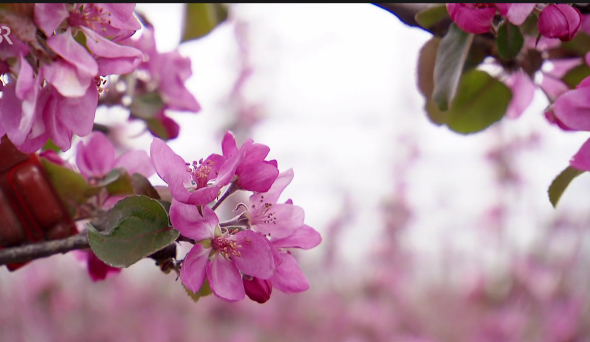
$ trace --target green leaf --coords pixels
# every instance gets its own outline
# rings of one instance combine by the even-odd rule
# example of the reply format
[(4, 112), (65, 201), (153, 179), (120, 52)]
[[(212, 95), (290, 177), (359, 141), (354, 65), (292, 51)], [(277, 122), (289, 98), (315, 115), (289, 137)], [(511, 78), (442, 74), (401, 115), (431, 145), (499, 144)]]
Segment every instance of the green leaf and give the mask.
[(131, 178), (132, 183), (133, 191), (136, 195), (143, 195), (155, 199), (159, 200), (160, 196), (156, 189), (152, 186), (148, 179), (142, 175), (138, 173), (134, 173)]
[(447, 122), (448, 117), (449, 115), (449, 111), (444, 112), (440, 111), (434, 102), (430, 99), (428, 99), (426, 105), (426, 110), (428, 117), (432, 123), (433, 123), (439, 126), (442, 125)]
[(446, 4), (438, 4), (434, 6), (421, 11), (416, 14), (415, 17), (416, 22), (425, 29), (429, 29), (443, 19), (444, 19), (450, 16), (447, 10)]
[(517, 57), (520, 52), (522, 48), (524, 43), (524, 39), (519, 27), (514, 25), (506, 20), (504, 20), (500, 25), (498, 30), (498, 34), (496, 38), (496, 42), (499, 56), (504, 59), (511, 60)]
[(162, 139), (162, 140), (166, 141), (170, 139), (168, 132), (163, 124), (160, 120), (154, 119), (148, 119), (150, 120), (145, 120), (148, 130), (155, 136)]
[(78, 206), (85, 203), (91, 194), (88, 194), (88, 185), (83, 176), (67, 168), (60, 166), (49, 161), (44, 158), (40, 158), (43, 166), (47, 172), (50, 179), (71, 216), (74, 217), (77, 211)]
[(212, 291), (209, 284), (208, 279), (204, 279), (206, 280), (197, 293), (195, 293), (190, 290), (183, 284), (182, 285), (184, 289), (187, 294), (194, 302), (198, 302), (199, 298), (205, 297), (213, 293), (212, 292)]
[(459, 85), (456, 96), (447, 113), (446, 125), (453, 131), (464, 134), (477, 132), (483, 130), (501, 119), (505, 113), (512, 97), (510, 89), (500, 81), (494, 78), (485, 72), (475, 69), (464, 74)]
[(183, 34), (181, 42), (202, 37), (209, 33), (218, 25), (227, 19), (228, 13), (224, 4), (218, 3), (188, 3), (185, 12)]
[(548, 189), (549, 200), (555, 209), (558, 202), (564, 192), (569, 185), (573, 180), (575, 178), (584, 172), (586, 172), (574, 168), (569, 166), (561, 172), (552, 182)]
[(164, 103), (158, 92), (152, 92), (141, 95), (134, 96), (132, 102), (130, 106), (130, 110), (133, 117), (142, 119), (147, 120), (155, 118), (158, 114), (164, 107)]
[(441, 40), (437, 53), (434, 71), (434, 87), (432, 99), (441, 111), (448, 111), (449, 104), (455, 96), (464, 65), (472, 43), (474, 35), (461, 30), (455, 23), (452, 23), (447, 34)]
[(55, 151), (53, 152), (60, 153), (61, 151), (61, 149), (56, 145), (55, 145), (51, 139), (48, 139), (44, 146), (42, 148), (43, 151), (50, 150)]
[(116, 181), (120, 178), (122, 174), (122, 170), (118, 169), (113, 169), (96, 184), (97, 187), (102, 187), (107, 186), (112, 183)]
[(590, 67), (584, 63), (571, 69), (563, 76), (562, 81), (571, 89), (575, 89), (578, 84), (586, 77), (590, 76)]
[(418, 87), (422, 94), (428, 99), (431, 98), (434, 87), (434, 71), (437, 53), (441, 39), (437, 37), (432, 37), (429, 41), (424, 44), (420, 50), (417, 68), (418, 78), (417, 76)]
[(119, 201), (111, 210), (107, 225), (107, 232), (103, 233), (96, 230), (91, 224), (87, 223), (88, 236), (91, 248), (98, 258), (110, 266), (122, 268), (127, 267), (148, 256), (166, 247), (179, 236), (179, 232), (169, 226), (169, 219), (165, 209), (158, 201), (144, 196), (129, 196)]
[(575, 37), (575, 38), (570, 41), (566, 42), (562, 42), (561, 47), (568, 52), (573, 53), (580, 57), (584, 57), (590, 50), (590, 36), (585, 33), (580, 31)]
[(122, 169), (118, 169), (118, 178), (114, 181), (109, 183), (106, 187), (108, 194), (112, 196), (131, 195), (135, 193), (133, 185), (132, 178), (127, 172), (126, 170)]

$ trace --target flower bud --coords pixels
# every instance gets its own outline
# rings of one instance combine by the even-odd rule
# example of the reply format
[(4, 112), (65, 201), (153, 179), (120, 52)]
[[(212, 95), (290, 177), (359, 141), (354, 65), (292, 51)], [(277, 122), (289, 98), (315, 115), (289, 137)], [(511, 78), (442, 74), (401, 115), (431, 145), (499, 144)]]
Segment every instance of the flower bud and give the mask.
[(580, 29), (582, 16), (578, 9), (566, 4), (552, 4), (545, 7), (539, 16), (538, 25), (538, 29), (540, 34), (548, 38), (557, 38), (563, 41), (567, 41), (571, 40), (576, 36)]
[(261, 304), (269, 300), (272, 292), (272, 284), (270, 280), (265, 280), (254, 277), (244, 276), (243, 279), (243, 283), (246, 295), (252, 300), (257, 302)]
[(494, 4), (482, 3), (447, 3), (447, 10), (451, 18), (457, 25), (460, 28), (464, 31), (475, 34), (481, 34), (489, 32), (493, 18), (496, 12), (496, 8)]

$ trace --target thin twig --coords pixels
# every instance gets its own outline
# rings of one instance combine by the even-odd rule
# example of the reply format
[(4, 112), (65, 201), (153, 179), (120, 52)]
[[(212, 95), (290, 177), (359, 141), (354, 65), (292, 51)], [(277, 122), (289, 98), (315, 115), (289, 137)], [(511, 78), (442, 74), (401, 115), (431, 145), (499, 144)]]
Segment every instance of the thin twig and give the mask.
[(3, 249), (0, 249), (0, 265), (25, 262), (54, 255), (60, 253), (66, 253), (73, 250), (84, 249), (90, 248), (86, 231), (65, 239), (64, 239), (31, 244), (15, 247)]

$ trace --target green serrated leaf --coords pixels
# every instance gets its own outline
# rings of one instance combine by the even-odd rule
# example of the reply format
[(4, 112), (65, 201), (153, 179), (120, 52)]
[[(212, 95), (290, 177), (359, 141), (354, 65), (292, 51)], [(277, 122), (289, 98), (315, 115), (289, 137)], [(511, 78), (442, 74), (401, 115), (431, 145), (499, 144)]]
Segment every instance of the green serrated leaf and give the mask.
[(43, 166), (47, 172), (50, 179), (67, 209), (71, 217), (75, 216), (78, 206), (86, 202), (90, 195), (87, 193), (88, 185), (83, 176), (67, 168), (60, 166), (49, 161), (44, 158), (40, 158)]
[(521, 50), (524, 44), (524, 39), (519, 27), (511, 23), (506, 20), (504, 20), (500, 25), (498, 29), (498, 34), (496, 38), (496, 42), (499, 56), (504, 59), (511, 60), (517, 57)]
[(576, 177), (585, 172), (574, 168), (570, 166), (568, 166), (554, 179), (548, 189), (549, 200), (554, 208), (556, 208), (558, 202), (562, 195), (569, 185)]
[(500, 81), (494, 78), (485, 72), (475, 69), (464, 74), (458, 88), (457, 94), (447, 113), (446, 125), (453, 131), (464, 134), (473, 133), (483, 130), (501, 119), (504, 115), (512, 98), (512, 94), (509, 88)]
[(209, 284), (208, 279), (204, 279), (206, 280), (197, 293), (195, 293), (190, 290), (183, 284), (182, 285), (184, 289), (187, 294), (194, 302), (198, 302), (199, 298), (205, 297), (213, 293), (212, 292), (212, 291)]
[(136, 195), (143, 195), (155, 199), (159, 200), (160, 196), (156, 189), (152, 185), (147, 178), (142, 175), (138, 173), (134, 173), (131, 177), (132, 184), (133, 190)]
[(202, 37), (206, 35), (214, 29), (218, 25), (227, 19), (228, 13), (224, 4), (218, 3), (188, 3), (185, 12), (183, 34), (181, 42)]
[(474, 36), (462, 30), (454, 23), (452, 23), (447, 34), (441, 40), (437, 53), (434, 71), (434, 87), (432, 99), (441, 111), (446, 111), (454, 97), (455, 97), (465, 62), (469, 52)]
[(447, 10), (446, 4), (437, 4), (437, 5), (421, 11), (416, 14), (415, 17), (416, 22), (425, 29), (429, 29), (443, 19), (444, 19), (450, 16)]
[(119, 201), (111, 210), (107, 224), (107, 233), (102, 233), (96, 230), (91, 224), (87, 224), (90, 246), (97, 257), (107, 264), (114, 267), (128, 267), (145, 257), (166, 247), (178, 238), (179, 232), (169, 226), (169, 219), (165, 209), (158, 201), (145, 196), (129, 196)]
[(578, 84), (584, 79), (590, 75), (590, 67), (582, 62), (582, 64), (575, 67), (571, 69), (562, 77), (562, 81), (571, 89), (575, 89)]
[(109, 195), (114, 196), (130, 195), (134, 194), (134, 189), (133, 185), (132, 178), (127, 172), (127, 171), (123, 169), (118, 169), (118, 178), (114, 181), (110, 182), (106, 187), (106, 189)]

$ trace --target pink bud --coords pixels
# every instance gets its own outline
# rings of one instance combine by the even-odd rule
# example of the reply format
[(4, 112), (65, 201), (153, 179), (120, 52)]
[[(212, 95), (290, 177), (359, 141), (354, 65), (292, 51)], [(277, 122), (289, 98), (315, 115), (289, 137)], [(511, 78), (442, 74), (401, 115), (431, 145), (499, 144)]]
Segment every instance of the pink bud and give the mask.
[(461, 29), (466, 32), (476, 34), (481, 34), (489, 32), (493, 18), (496, 12), (496, 6), (492, 3), (447, 3), (447, 9), (451, 18), (457, 25)]
[(272, 292), (272, 284), (270, 280), (265, 280), (254, 277), (251, 278), (244, 275), (243, 279), (243, 283), (246, 295), (252, 300), (257, 302), (261, 304), (269, 300)]
[(582, 16), (578, 9), (566, 4), (552, 4), (545, 7), (539, 16), (538, 29), (540, 34), (548, 38), (557, 38), (563, 41), (567, 41), (571, 40), (576, 36), (580, 29)]

